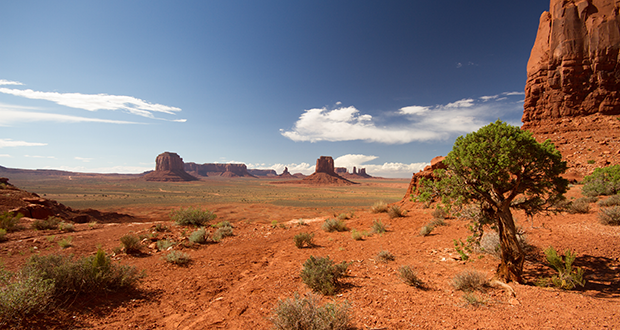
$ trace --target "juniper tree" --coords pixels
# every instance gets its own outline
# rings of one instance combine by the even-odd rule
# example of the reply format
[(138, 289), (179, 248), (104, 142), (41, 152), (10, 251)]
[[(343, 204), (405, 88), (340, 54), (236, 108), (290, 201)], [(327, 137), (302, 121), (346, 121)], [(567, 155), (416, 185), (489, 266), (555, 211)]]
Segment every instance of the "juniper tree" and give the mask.
[(560, 176), (567, 167), (560, 154), (549, 140), (539, 143), (532, 137), (531, 133), (498, 120), (472, 133), (457, 138), (452, 150), (443, 161), (448, 167), (443, 173), (440, 184), (442, 194), (463, 204), (474, 203), (479, 206), (485, 216), (496, 224), (500, 239), (501, 262), (497, 270), (497, 277), (502, 280), (523, 283), (522, 274), (525, 255), (517, 239), (517, 232), (511, 209), (516, 208), (524, 210), (528, 216), (541, 212), (548, 211), (563, 197), (569, 182)]

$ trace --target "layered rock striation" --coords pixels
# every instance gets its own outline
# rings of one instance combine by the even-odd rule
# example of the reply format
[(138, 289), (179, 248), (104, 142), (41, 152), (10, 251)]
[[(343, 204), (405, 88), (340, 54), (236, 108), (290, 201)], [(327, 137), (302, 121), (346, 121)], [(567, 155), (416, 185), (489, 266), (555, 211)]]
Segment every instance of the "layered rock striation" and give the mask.
[(256, 177), (249, 173), (246, 164), (228, 164), (212, 163), (198, 164), (191, 162), (185, 164), (184, 169), (188, 172), (194, 174), (192, 175), (207, 177), (213, 176), (232, 177)]
[(156, 170), (145, 175), (143, 179), (147, 181), (177, 182), (199, 180), (187, 173), (184, 169), (184, 163), (182, 159), (177, 153), (165, 152), (157, 156), (156, 161)]

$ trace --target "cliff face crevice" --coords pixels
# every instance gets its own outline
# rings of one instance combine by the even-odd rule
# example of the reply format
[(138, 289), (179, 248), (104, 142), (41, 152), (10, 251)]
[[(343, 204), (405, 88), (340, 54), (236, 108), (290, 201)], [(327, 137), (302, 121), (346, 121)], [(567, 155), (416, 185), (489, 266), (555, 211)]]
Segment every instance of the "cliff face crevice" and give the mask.
[(619, 14), (620, 0), (550, 0), (550, 12), (544, 12), (541, 16), (535, 42), (527, 66), (527, 80), (525, 90), (524, 114), (522, 120), (526, 129), (536, 125), (539, 120), (585, 116), (594, 114), (613, 115), (620, 114), (620, 70), (618, 70), (620, 42), (620, 18)]

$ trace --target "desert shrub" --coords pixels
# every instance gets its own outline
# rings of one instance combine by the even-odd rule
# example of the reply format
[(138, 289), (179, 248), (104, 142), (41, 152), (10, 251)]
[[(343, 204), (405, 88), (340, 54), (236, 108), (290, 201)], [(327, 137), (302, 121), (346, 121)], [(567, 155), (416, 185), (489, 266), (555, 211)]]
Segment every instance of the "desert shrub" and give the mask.
[(215, 214), (208, 210), (204, 210), (196, 209), (189, 207), (187, 209), (183, 209), (175, 210), (171, 212), (170, 217), (177, 225), (183, 225), (204, 226), (210, 221), (216, 218)]
[(54, 281), (42, 279), (40, 275), (34, 272), (26, 273), (21, 271), (14, 273), (6, 271), (0, 266), (0, 328), (9, 328), (18, 327), (22, 321), (31, 316), (47, 310), (52, 302), (54, 291)]
[(590, 204), (587, 199), (581, 198), (575, 200), (568, 204), (567, 209), (568, 212), (572, 214), (585, 214), (589, 212), (590, 210)]
[(576, 255), (567, 249), (565, 253), (564, 257), (560, 256), (553, 247), (549, 247), (544, 251), (547, 261), (551, 267), (558, 271), (558, 275), (551, 278), (550, 281), (555, 287), (567, 290), (573, 289), (578, 285), (582, 287), (585, 285), (584, 272), (582, 268), (577, 267), (573, 268), (573, 263), (576, 259)]
[[(497, 258), (501, 258), (500, 241), (499, 235), (496, 231), (490, 230), (492, 231), (485, 231), (479, 242), (479, 244), (477, 247), (476, 252), (479, 252), (489, 254)], [(517, 238), (518, 242), (521, 246), (522, 250), (526, 251), (531, 248), (528, 242), (527, 235), (519, 228), (517, 228)]]
[(376, 260), (380, 261), (381, 262), (386, 262), (393, 261), (395, 260), (395, 256), (388, 251), (384, 250), (381, 250), (376, 256)]
[(314, 291), (327, 295), (331, 295), (335, 293), (339, 284), (339, 279), (345, 275), (349, 263), (343, 261), (341, 264), (334, 264), (332, 260), (328, 257), (318, 257), (310, 256), (310, 258), (305, 261), (300, 275), (304, 283), (310, 287)]
[(363, 240), (364, 236), (362, 232), (360, 232), (355, 229), (354, 228), (351, 232), (351, 235), (352, 239), (357, 240)]
[(476, 294), (477, 293), (471, 292), (465, 292), (462, 297), (464, 301), (468, 304), (476, 307), (487, 304), (487, 301)]
[(387, 226), (384, 224), (383, 224), (381, 220), (374, 220), (371, 227), (371, 231), (374, 233), (381, 234), (386, 232), (387, 230)]
[(0, 242), (5, 241), (7, 240), (6, 235), (7, 231), (4, 229), (0, 228)]
[(125, 250), (125, 253), (130, 254), (139, 253), (141, 250), (140, 238), (138, 236), (130, 234), (129, 234), (122, 236), (120, 239), (121, 243)]
[(396, 205), (393, 205), (389, 207), (387, 212), (390, 218), (404, 217), (405, 213), (400, 207)]
[(74, 226), (73, 224), (62, 221), (58, 224), (58, 229), (62, 231), (69, 232), (74, 232), (75, 230)]
[(294, 236), (294, 241), (295, 245), (297, 248), (310, 247), (314, 246), (313, 240), (314, 236), (314, 233), (308, 233), (304, 232), (298, 234)]
[(218, 228), (227, 227), (231, 227), (232, 229), (233, 225), (228, 221), (221, 221), (217, 223), (214, 227)]
[(486, 286), (487, 286), (488, 282), (484, 273), (474, 270), (467, 270), (458, 274), (453, 278), (452, 283), (453, 287), (457, 290), (468, 292), (477, 291), (483, 291)]
[(620, 225), (620, 206), (612, 206), (614, 207), (605, 208), (601, 208), (599, 211), (599, 222), (605, 225)]
[(434, 229), (435, 226), (431, 223), (429, 223), (425, 225), (420, 229), (420, 236), (427, 236), (431, 234)]
[(388, 208), (387, 203), (383, 202), (384, 201), (380, 201), (375, 203), (371, 206), (371, 212), (374, 213), (383, 213), (388, 212)]
[(162, 239), (164, 240), (158, 240), (156, 243), (157, 248), (159, 251), (163, 251), (168, 249), (176, 244), (174, 241), (166, 239)]
[(72, 237), (69, 236), (69, 237), (64, 238), (59, 241), (58, 244), (62, 249), (68, 248), (72, 246)]
[(434, 218), (429, 224), (435, 227), (440, 226), (445, 226), (447, 225), (444, 219), (445, 218)]
[(336, 217), (338, 220), (346, 220), (350, 218), (348, 214), (344, 213), (342, 213), (340, 214)]
[(348, 303), (328, 303), (322, 306), (319, 305), (320, 297), (311, 293), (307, 294), (301, 298), (297, 292), (292, 298), (288, 298), (284, 300), (279, 300), (273, 311), (273, 314), (270, 320), (274, 324), (274, 328), (278, 330), (343, 330), (350, 329), (350, 318), (349, 314), (350, 306)]
[(222, 241), (220, 240), (226, 237), (233, 236), (233, 228), (229, 226), (224, 226), (226, 227), (221, 227), (216, 230), (213, 235), (213, 240), (217, 242)]
[(188, 264), (191, 260), (189, 254), (180, 251), (174, 250), (172, 250), (163, 257), (165, 261), (178, 265), (184, 265)]
[(207, 243), (208, 239), (208, 235), (207, 231), (203, 228), (200, 228), (190, 234), (189, 239), (190, 242), (199, 244), (203, 244)]
[(155, 225), (154, 230), (157, 232), (165, 232), (169, 230), (169, 228), (163, 224), (159, 223)]
[(583, 181), (584, 185), (582, 188), (582, 193), (586, 196), (613, 195), (620, 192), (620, 164), (608, 167), (595, 169), (593, 173), (585, 177)]
[(398, 270), (399, 276), (404, 283), (410, 286), (417, 287), (424, 287), (424, 283), (420, 280), (414, 270), (409, 266), (401, 266)]
[(620, 194), (616, 194), (598, 202), (598, 205), (602, 207), (608, 207), (620, 205)]
[(340, 232), (348, 230), (343, 220), (331, 219), (326, 219), (322, 226), (323, 231), (332, 232), (336, 231)]
[(81, 258), (74, 260), (73, 256), (53, 255), (42, 256), (36, 255), (32, 256), (28, 261), (25, 267), (26, 274), (37, 274), (44, 280), (51, 280), (54, 284), (54, 292), (56, 296), (103, 293), (124, 290), (133, 287), (144, 277), (143, 273), (138, 271), (135, 267), (118, 265), (112, 262), (109, 256), (107, 256), (103, 250), (99, 249), (95, 255)]
[(62, 220), (62, 219), (57, 217), (51, 216), (50, 216), (46, 219), (39, 219), (34, 221), (31, 225), (32, 228), (38, 230), (43, 230), (58, 229), (58, 226)]
[(20, 213), (15, 214), (12, 212), (5, 212), (0, 214), (0, 229), (4, 229), (8, 232), (16, 231), (22, 228), (18, 225), (19, 219), (20, 219), (24, 216)]
[(436, 219), (444, 220), (448, 215), (448, 212), (442, 207), (438, 205), (432, 213), (433, 218)]

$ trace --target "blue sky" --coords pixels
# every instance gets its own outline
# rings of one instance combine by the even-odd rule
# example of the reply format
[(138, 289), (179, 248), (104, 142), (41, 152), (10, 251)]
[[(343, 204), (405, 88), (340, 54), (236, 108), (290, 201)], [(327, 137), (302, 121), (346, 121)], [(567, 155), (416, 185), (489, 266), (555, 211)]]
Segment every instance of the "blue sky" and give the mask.
[(187, 163), (244, 162), (251, 168), (274, 168), (280, 173), (286, 165), (294, 172), (312, 173), (316, 159), (323, 155), (334, 157), (337, 166), (366, 167), (369, 174), (388, 177), (409, 177), (436, 156), (449, 153), (455, 138), (498, 119), (520, 126), (527, 63), (542, 11), (548, 10), (548, 1), (189, 1), (0, 1), (0, 151), (0, 165), (13, 168), (56, 169), (84, 172), (138, 173), (155, 168), (155, 156), (166, 151), (177, 152)]

